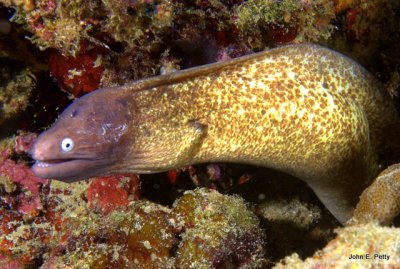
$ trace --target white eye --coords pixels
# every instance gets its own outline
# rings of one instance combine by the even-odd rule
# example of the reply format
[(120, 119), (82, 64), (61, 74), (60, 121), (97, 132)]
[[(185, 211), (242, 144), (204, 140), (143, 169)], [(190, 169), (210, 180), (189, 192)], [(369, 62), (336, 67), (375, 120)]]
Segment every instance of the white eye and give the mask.
[(61, 142), (61, 147), (62, 151), (67, 152), (71, 151), (73, 149), (74, 143), (72, 139), (68, 138), (64, 138)]

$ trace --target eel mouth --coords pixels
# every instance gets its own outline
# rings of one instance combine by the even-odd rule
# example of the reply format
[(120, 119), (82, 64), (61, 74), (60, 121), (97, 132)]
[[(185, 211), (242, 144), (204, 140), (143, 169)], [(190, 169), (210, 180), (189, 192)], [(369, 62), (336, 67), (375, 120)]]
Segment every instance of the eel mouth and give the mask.
[(92, 177), (101, 166), (101, 162), (96, 159), (90, 159), (70, 158), (68, 159), (56, 159), (40, 160), (36, 160), (35, 164), (31, 168), (33, 172), (37, 177), (49, 179), (56, 179), (67, 182), (73, 182), (78, 180), (85, 179)]
[(34, 166), (42, 167), (43, 168), (50, 167), (54, 165), (65, 163), (71, 161), (78, 160), (80, 159), (54, 159), (50, 160), (46, 160), (40, 161), (42, 160), (36, 160)]

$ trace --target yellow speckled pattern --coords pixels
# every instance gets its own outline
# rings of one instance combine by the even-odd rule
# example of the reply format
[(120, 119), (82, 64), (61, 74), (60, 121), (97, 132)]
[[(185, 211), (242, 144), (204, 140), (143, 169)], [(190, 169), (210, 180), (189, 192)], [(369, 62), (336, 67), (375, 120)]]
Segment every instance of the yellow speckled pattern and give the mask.
[(131, 163), (124, 165), (124, 169), (139, 172), (155, 172), (193, 163), (217, 161), (248, 163), (278, 169), (298, 177), (307, 182), (336, 217), (343, 222), (349, 218), (360, 193), (377, 172), (375, 150), (381, 147), (379, 144), (382, 128), (397, 120), (396, 112), (390, 100), (381, 90), (381, 85), (359, 65), (350, 59), (336, 52), (316, 45), (306, 44), (286, 46), (226, 62), (188, 70), (139, 82), (131, 86), (121, 88), (133, 95), (135, 142), (132, 147)]
[[(388, 139), (387, 130), (399, 120), (391, 100), (382, 90), (382, 85), (359, 65), (343, 55), (317, 45), (303, 44), (286, 46), (224, 62), (199, 67), (135, 82), (124, 86), (98, 90), (78, 99), (63, 112), (57, 122), (48, 130), (39, 136), (33, 147), (32, 156), (37, 161), (31, 168), (37, 177), (54, 178), (70, 182), (95, 176), (127, 172), (142, 173), (151, 173), (203, 162), (236, 162), (264, 166), (282, 171), (306, 181), (330, 211), (343, 223), (350, 218), (361, 193), (378, 172), (378, 160), (388, 156), (394, 141)], [(61, 146), (66, 137), (73, 143), (68, 150)]]

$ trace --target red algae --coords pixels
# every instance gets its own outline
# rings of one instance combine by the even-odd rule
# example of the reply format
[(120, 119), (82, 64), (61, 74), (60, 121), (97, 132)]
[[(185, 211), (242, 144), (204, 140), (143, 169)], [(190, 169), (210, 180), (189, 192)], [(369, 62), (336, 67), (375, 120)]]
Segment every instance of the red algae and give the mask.
[(167, 176), (169, 181), (171, 185), (175, 185), (177, 182), (178, 175), (181, 173), (181, 170), (177, 169), (173, 170), (168, 171), (168, 172)]
[[(43, 204), (40, 197), (41, 189), (49, 183), (49, 181), (45, 179), (40, 179), (34, 176), (33, 173), (29, 167), (22, 163), (17, 163), (10, 159), (11, 155), (11, 148), (4, 148), (0, 153), (0, 178), (1, 182), (8, 182), (8, 190), (14, 193), (18, 189), (21, 191), (14, 197), (8, 197), (10, 202), (16, 205), (16, 210), (23, 214), (24, 218), (29, 219), (37, 216), (43, 208)], [(16, 141), (29, 141), (33, 138), (31, 133), (26, 136), (20, 136), (16, 138)], [(21, 144), (19, 142), (18, 145), (17, 150), (28, 150), (28, 148), (21, 148)], [(27, 143), (31, 145), (31, 141)]]
[(15, 143), (14, 150), (16, 154), (23, 154), (21, 153), (29, 154), (29, 153), (32, 148), (34, 142), (37, 136), (37, 134), (33, 133), (20, 133), (15, 139)]
[(92, 91), (98, 88), (100, 84), (100, 80), (104, 69), (102, 65), (102, 55), (105, 51), (104, 49), (97, 47), (89, 49), (86, 41), (85, 45), (81, 45), (81, 50), (75, 57), (71, 56), (65, 56), (55, 50), (51, 50), (49, 53), (49, 70), (51, 75), (57, 79), (62, 89), (72, 94), (73, 96), (78, 97), (84, 94)]
[(131, 201), (139, 199), (140, 191), (140, 184), (139, 179), (137, 175), (131, 174), (133, 175), (119, 175), (103, 177), (98, 177), (93, 180), (90, 185), (88, 189), (87, 196), (89, 204), (89, 209), (97, 209), (105, 215), (107, 215), (112, 212), (115, 208), (125, 206)]
[(21, 261), (19, 259), (13, 258), (9, 256), (3, 255), (0, 252), (0, 268), (5, 269), (21, 269), (26, 268), (25, 264)]

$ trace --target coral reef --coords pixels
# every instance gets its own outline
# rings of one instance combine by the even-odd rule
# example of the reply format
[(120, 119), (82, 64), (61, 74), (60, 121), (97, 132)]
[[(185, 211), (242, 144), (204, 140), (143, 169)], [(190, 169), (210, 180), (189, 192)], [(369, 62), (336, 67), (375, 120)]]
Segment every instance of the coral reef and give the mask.
[(314, 256), (302, 261), (296, 253), (287, 257), (274, 267), (275, 269), (282, 268), (398, 268), (400, 261), (399, 256), (398, 242), (400, 239), (400, 230), (396, 228), (381, 227), (375, 224), (370, 223), (365, 225), (352, 226), (345, 228), (337, 229), (338, 236), (328, 244), (325, 248), (318, 252)]
[(200, 188), (200, 190), (188, 192), (174, 204), (173, 209), (177, 216), (176, 221), (179, 226), (183, 228), (185, 232), (180, 235), (182, 239), (178, 246), (176, 259), (178, 268), (218, 268), (223, 267), (246, 268), (262, 268), (266, 262), (263, 256), (264, 252), (263, 247), (262, 233), (258, 226), (258, 219), (249, 211), (248, 211), (241, 198), (232, 196), (223, 196), (214, 191), (210, 192)]
[[(0, 238), (0, 255), (6, 257), (5, 260), (13, 260), (17, 263), (29, 264), (34, 262), (42, 254), (43, 248), (42, 240), (46, 241), (42, 235), (49, 231), (49, 227), (45, 224), (41, 224), (42, 217), (38, 216), (43, 212), (44, 204), (41, 196), (48, 188), (49, 184), (48, 180), (39, 179), (34, 177), (30, 169), (23, 163), (18, 163), (9, 158), (14, 154), (13, 147), (14, 141), (11, 139), (1, 141), (0, 158), (0, 225), (1, 229)], [(14, 240), (12, 235), (18, 235)], [(30, 223), (36, 223), (36, 225), (30, 225)]]
[(98, 215), (92, 212), (86, 216), (80, 216), (80, 218), (71, 218), (68, 222), (68, 226), (63, 227), (59, 235), (60, 240), (58, 248), (51, 252), (46, 259), (43, 268), (130, 268), (171, 268), (172, 266), (169, 256), (169, 251), (175, 245), (174, 226), (170, 219), (170, 210), (161, 206), (144, 201), (139, 201), (130, 204), (124, 207), (123, 211), (116, 210), (106, 216)]
[[(115, 210), (104, 218), (95, 217), (92, 212), (88, 218), (82, 218), (77, 222), (69, 223), (75, 227), (75, 232), (71, 234), (63, 245), (64, 251), (50, 254), (42, 268), (49, 268), (54, 265), (58, 268), (77, 267), (81, 266), (107, 268), (113, 267), (124, 268), (134, 267), (139, 268), (215, 268), (222, 264), (229, 264), (251, 268), (261, 268), (263, 263), (262, 234), (257, 226), (258, 220), (244, 206), (242, 200), (232, 197), (225, 197), (215, 192), (200, 190), (187, 193), (170, 209), (145, 201), (130, 203), (123, 211)], [(68, 233), (71, 227), (62, 232)]]
[[(11, 204), (7, 198), (14, 195), (9, 186), (17, 183), (6, 179), (1, 182), (3, 193), (1, 213), (2, 233), (0, 237), (0, 254), (4, 263), (20, 263), (24, 266), (40, 265), (40, 261), (45, 258), (41, 268), (129, 268), (133, 266), (137, 268), (216, 268), (222, 264), (243, 268), (261, 268), (265, 262), (263, 247), (263, 233), (259, 227), (257, 218), (246, 207), (240, 197), (224, 196), (216, 192), (202, 189), (185, 193), (174, 205), (171, 209), (143, 200), (138, 202), (135, 192), (131, 192), (131, 198), (123, 200), (129, 196), (126, 191), (137, 188), (137, 178), (122, 177), (102, 178), (70, 185), (58, 182), (47, 185), (46, 191), (41, 190), (35, 197), (41, 197), (44, 205), (39, 208), (42, 216), (37, 218), (32, 222), (24, 219), (19, 208), (7, 208)], [(37, 186), (44, 187), (47, 182), (36, 182)], [(108, 190), (112, 195), (105, 195)]]
[[(31, 39), (40, 49), (53, 48), (50, 65), (53, 76), (58, 79), (62, 88), (78, 96), (99, 86), (110, 86), (157, 74), (169, 66), (177, 69), (221, 60), (231, 57), (235, 57), (281, 43), (310, 41), (325, 43), (339, 50), (348, 52), (364, 64), (369, 65), (386, 78), (392, 75), (387, 68), (395, 66), (400, 54), (396, 47), (390, 45), (398, 35), (398, 21), (395, 13), (399, 6), (398, 1), (376, 0), (365, 3), (361, 1), (301, 1), (297, 0), (269, 1), (252, 0), (248, 1), (134, 1), (106, 0), (97, 2), (76, 0), (67, 2), (58, 2), (50, 0), (30, 1), (1, 1), (3, 6), (16, 8), (12, 21), (22, 24), (28, 31), (34, 33)], [(382, 50), (395, 57), (388, 59), (381, 55)], [(370, 23), (382, 26), (370, 28)]]
[[(43, 204), (40, 195), (41, 189), (45, 187), (48, 183), (48, 180), (40, 179), (36, 178), (28, 167), (23, 163), (14, 162), (14, 161), (10, 159), (12, 153), (7, 145), (6, 148), (1, 150), (0, 156), (0, 181), (4, 187), (4, 191), (10, 195), (9, 197), (3, 195), (1, 198), (3, 202), (13, 206), (18, 212), (22, 214), (23, 219), (27, 220), (31, 220), (39, 215), (40, 212), (43, 208)], [(16, 140), (16, 151), (23, 151), (19, 142), (21, 140), (31, 140), (31, 133), (25, 136), (27, 137), (18, 137)], [(9, 144), (6, 140), (4, 143)]]
[[(99, 80), (97, 75), (101, 75), (101, 86), (109, 86), (159, 73), (164, 66), (187, 67), (239, 56), (278, 43), (309, 41), (315, 41), (329, 37), (333, 27), (330, 23), (334, 16), (334, 5), (329, 1), (322, 0), (315, 2), (293, 0), (277, 1), (156, 1), (123, 1), (119, 0), (89, 1), (76, 0), (67, 2), (59, 1), (41, 0), (27, 3), (0, 1), (5, 7), (12, 7), (17, 10), (12, 20), (21, 24), (29, 31), (33, 33), (32, 41), (41, 49), (54, 48), (64, 57), (55, 56), (59, 72), (53, 72), (63, 88), (78, 96), (83, 92), (78, 88), (85, 87), (93, 88)], [(86, 72), (80, 69), (88, 68), (90, 62), (96, 62), (94, 67), (105, 68), (104, 73), (89, 71), (92, 81), (83, 81), (77, 86), (73, 81), (76, 76), (84, 78)], [(88, 43), (95, 47), (103, 49), (101, 61), (95, 56), (99, 53), (87, 48)], [(88, 63), (83, 67), (75, 67), (83, 62)], [(72, 60), (71, 56), (79, 59)]]

